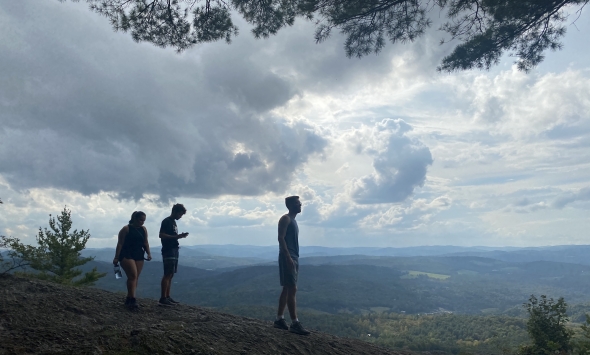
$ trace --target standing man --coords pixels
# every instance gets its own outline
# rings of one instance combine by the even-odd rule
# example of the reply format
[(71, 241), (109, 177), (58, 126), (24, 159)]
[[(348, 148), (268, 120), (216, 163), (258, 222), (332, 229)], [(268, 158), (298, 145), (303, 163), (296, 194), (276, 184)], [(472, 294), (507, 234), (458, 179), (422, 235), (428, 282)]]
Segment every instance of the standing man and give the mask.
[(159, 305), (166, 306), (171, 306), (179, 303), (170, 297), (170, 290), (173, 276), (177, 271), (179, 252), (179, 244), (178, 239), (187, 237), (189, 233), (178, 234), (176, 220), (179, 220), (186, 212), (186, 208), (181, 204), (175, 204), (172, 209), (171, 215), (162, 221), (159, 236), (161, 240), (162, 248), (161, 250), (162, 254), (164, 269), (164, 275), (161, 282), (161, 297), (159, 301)]
[[(278, 226), (279, 258), (279, 263), (280, 283), (283, 288), (280, 296), (277, 317), (274, 323), (275, 328), (283, 329), (301, 335), (308, 335), (311, 333), (305, 329), (299, 321), (297, 317), (296, 306), (296, 297), (299, 263), (298, 265), (299, 252), (298, 235), (299, 229), (295, 219), (297, 214), (301, 212), (301, 208), (302, 204), (299, 200), (299, 196), (291, 196), (284, 199), (289, 212), (280, 218)], [(286, 307), (288, 307), (292, 323), (289, 327), (284, 318), (284, 313)]]

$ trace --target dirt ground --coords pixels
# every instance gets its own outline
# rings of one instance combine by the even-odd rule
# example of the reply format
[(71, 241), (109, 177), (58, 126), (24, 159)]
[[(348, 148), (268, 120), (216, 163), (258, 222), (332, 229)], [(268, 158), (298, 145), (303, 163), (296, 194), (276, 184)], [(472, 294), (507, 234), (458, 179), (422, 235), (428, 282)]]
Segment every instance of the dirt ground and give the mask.
[(75, 288), (39, 281), (8, 276), (0, 278), (0, 354), (195, 354), (331, 354), (411, 355), (416, 353), (391, 351), (357, 340), (338, 337), (314, 331), (310, 336), (295, 335), (286, 331), (273, 328), (271, 321), (263, 321), (220, 313), (200, 307), (181, 305), (170, 307), (160, 307), (154, 299), (137, 299), (141, 306), (138, 312), (130, 312), (124, 306), (124, 295), (91, 288)]

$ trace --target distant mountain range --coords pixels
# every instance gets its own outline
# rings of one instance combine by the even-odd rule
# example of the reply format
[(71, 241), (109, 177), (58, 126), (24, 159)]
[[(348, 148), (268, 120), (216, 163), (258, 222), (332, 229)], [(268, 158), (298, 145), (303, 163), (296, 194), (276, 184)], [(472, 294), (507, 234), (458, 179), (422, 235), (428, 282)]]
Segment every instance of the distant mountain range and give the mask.
[[(410, 257), (423, 256), (474, 256), (512, 262), (552, 261), (590, 265), (590, 245), (564, 245), (560, 246), (534, 247), (519, 248), (515, 247), (488, 247), (426, 246), (395, 248), (360, 247), (350, 248), (310, 246), (301, 246), (300, 251), (301, 258), (314, 257), (353, 256), (353, 255), (364, 256)], [(179, 262), (184, 265), (210, 270), (243, 267), (277, 262), (278, 246), (224, 245), (197, 245), (195, 246), (181, 246), (181, 255)], [(101, 249), (87, 249), (83, 251), (83, 256), (95, 256), (97, 261), (111, 262), (114, 256), (114, 248), (103, 248)], [(155, 261), (161, 261), (160, 246), (154, 244), (152, 254)]]
[[(564, 297), (570, 304), (590, 302), (590, 265), (541, 260), (513, 262), (477, 256), (444, 254), (432, 256), (406, 256), (400, 257), (360, 255), (317, 256), (301, 258), (300, 282), (298, 296), (301, 307), (310, 311), (332, 313), (348, 312), (361, 314), (377, 309), (395, 312), (418, 313), (430, 313), (442, 311), (475, 314), (522, 314), (522, 305), (531, 294)], [(264, 261), (257, 265), (234, 266), (248, 259), (206, 255), (197, 250), (200, 256), (190, 256), (191, 248), (182, 248), (186, 260), (212, 260), (219, 265), (231, 261), (233, 266), (207, 270), (182, 264), (173, 281), (174, 294), (185, 302), (211, 307), (227, 308), (249, 306), (265, 306), (274, 307), (280, 290), (276, 261)], [(146, 262), (140, 279), (138, 292), (144, 297), (158, 298), (163, 267), (161, 261)], [(85, 269), (95, 267), (109, 275), (97, 282), (97, 287), (114, 291), (125, 291), (124, 281), (113, 279), (111, 262), (95, 261), (86, 265)]]

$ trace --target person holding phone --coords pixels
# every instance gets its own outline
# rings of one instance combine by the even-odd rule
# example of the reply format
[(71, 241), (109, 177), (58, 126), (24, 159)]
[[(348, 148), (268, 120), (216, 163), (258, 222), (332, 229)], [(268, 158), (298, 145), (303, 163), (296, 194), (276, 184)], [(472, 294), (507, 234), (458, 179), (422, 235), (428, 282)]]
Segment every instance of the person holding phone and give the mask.
[(171, 306), (179, 303), (179, 302), (171, 298), (170, 293), (172, 278), (177, 271), (179, 252), (179, 239), (188, 237), (188, 233), (178, 234), (178, 229), (176, 223), (187, 211), (185, 207), (181, 204), (175, 204), (172, 208), (171, 215), (162, 221), (159, 236), (161, 240), (162, 248), (161, 250), (164, 268), (164, 275), (161, 281), (161, 297), (159, 301), (159, 305), (166, 306)]
[(129, 309), (134, 310), (139, 308), (135, 297), (139, 276), (142, 270), (144, 263), (144, 255), (147, 251), (147, 261), (152, 260), (148, 239), (148, 234), (147, 229), (143, 226), (146, 219), (146, 214), (141, 211), (134, 211), (128, 224), (121, 229), (118, 235), (118, 241), (116, 249), (116, 254), (112, 264), (117, 265), (120, 263), (127, 277), (127, 289), (128, 293), (126, 299), (125, 304)]

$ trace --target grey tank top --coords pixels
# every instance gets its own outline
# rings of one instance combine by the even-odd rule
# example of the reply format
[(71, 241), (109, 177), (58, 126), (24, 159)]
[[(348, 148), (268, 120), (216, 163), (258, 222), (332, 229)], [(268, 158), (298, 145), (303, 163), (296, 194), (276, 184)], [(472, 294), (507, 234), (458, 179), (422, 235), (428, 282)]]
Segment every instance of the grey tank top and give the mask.
[(292, 257), (298, 258), (299, 256), (298, 231), (299, 233), (298, 224), (294, 218), (290, 218), (290, 222), (287, 228), (285, 239), (286, 245), (290, 255)]

